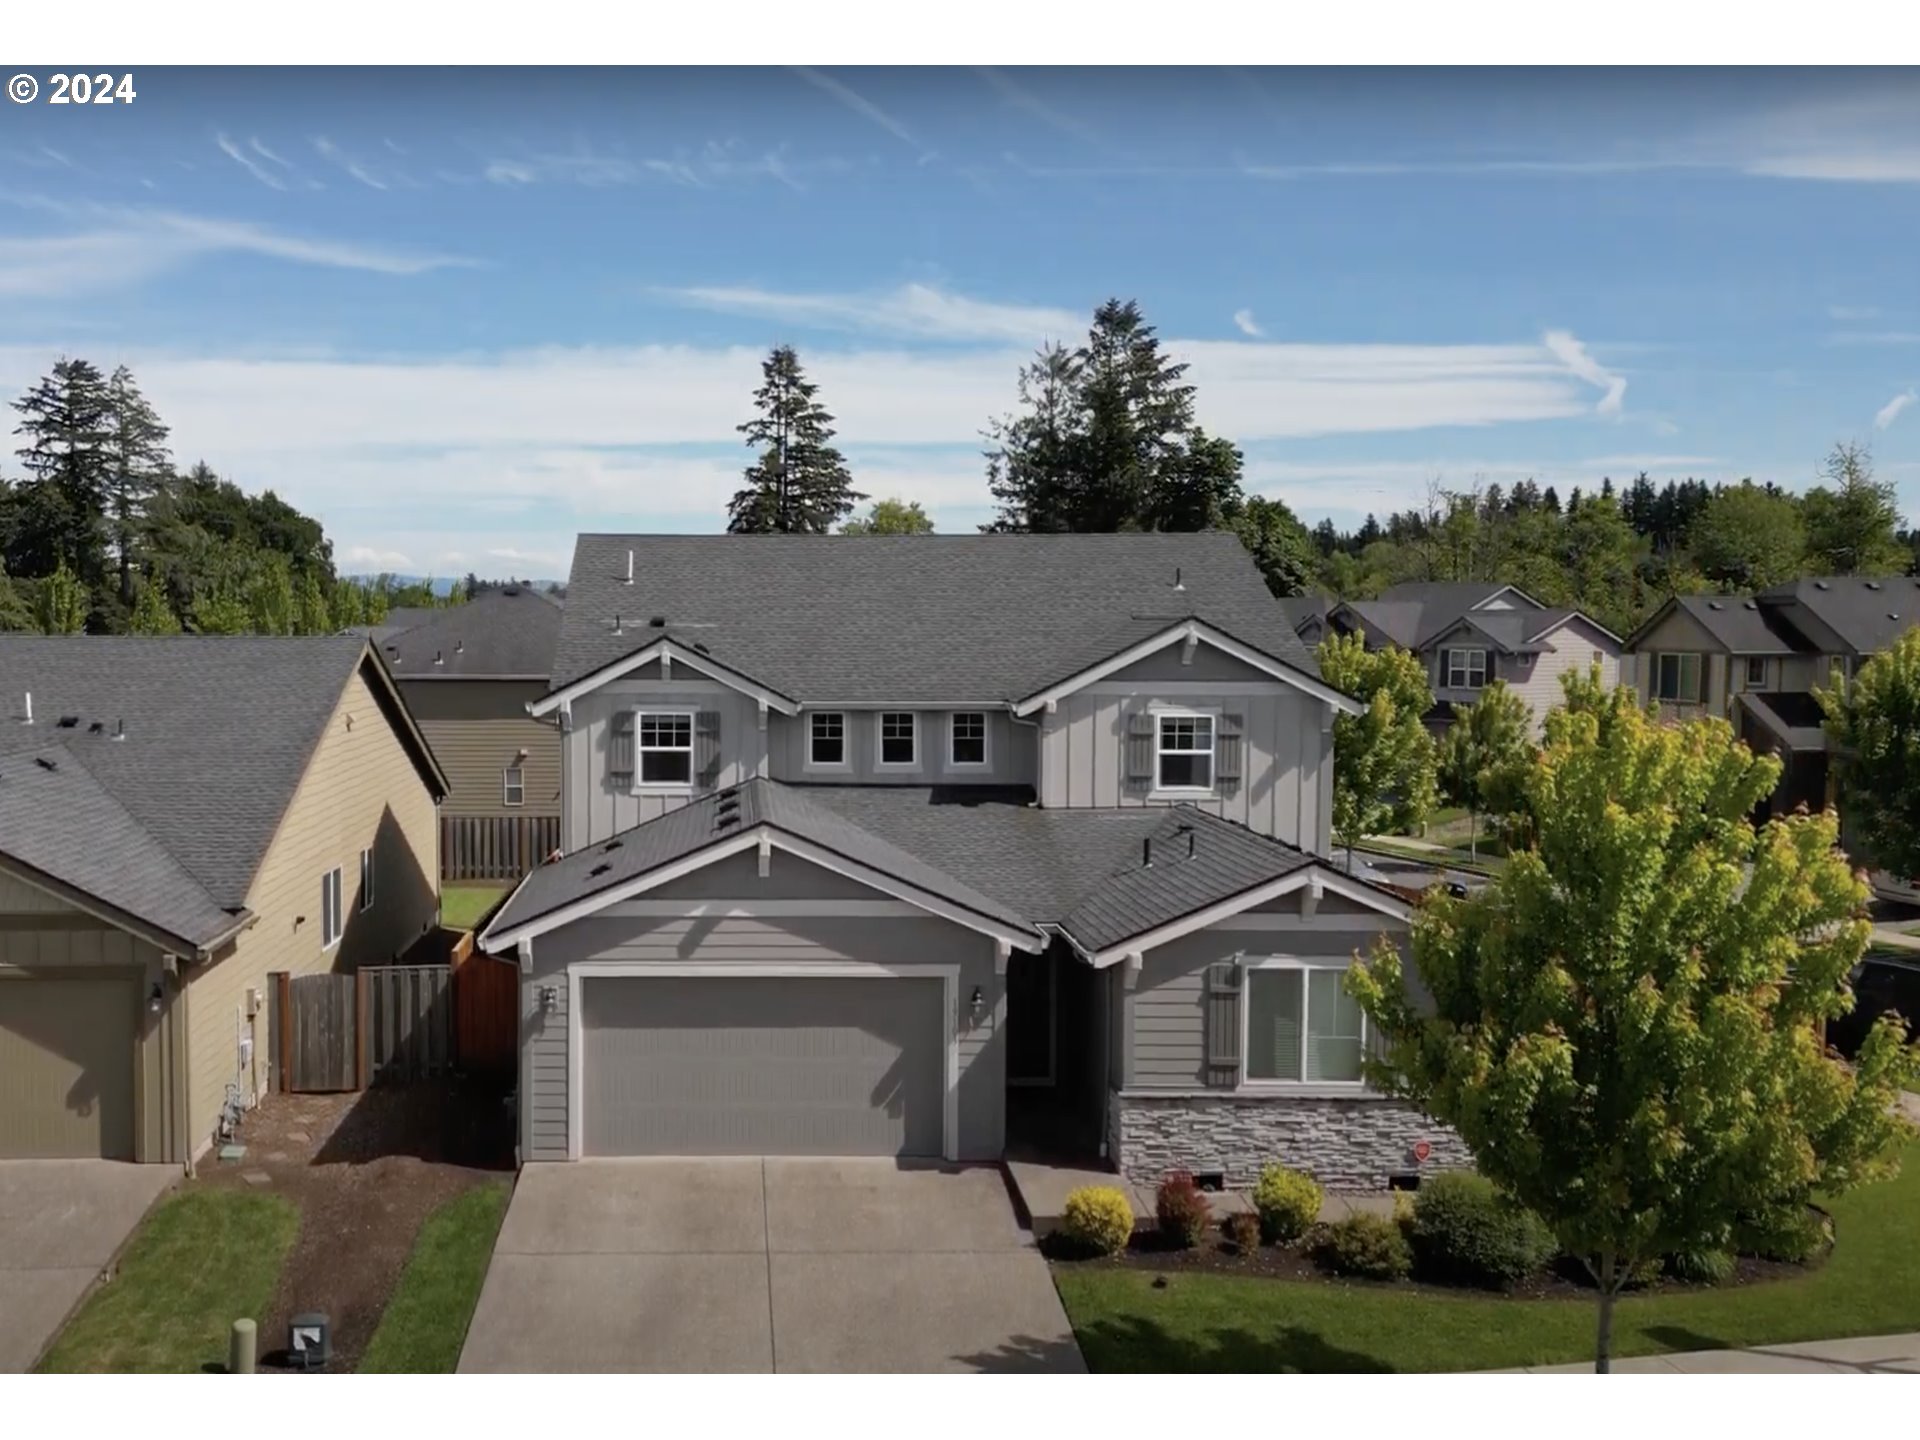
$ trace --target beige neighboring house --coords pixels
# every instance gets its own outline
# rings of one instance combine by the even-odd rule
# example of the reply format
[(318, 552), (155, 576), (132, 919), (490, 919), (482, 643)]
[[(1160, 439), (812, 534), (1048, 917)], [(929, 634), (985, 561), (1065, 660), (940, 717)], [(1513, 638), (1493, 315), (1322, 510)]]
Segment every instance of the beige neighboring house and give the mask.
[(1532, 709), (1534, 735), (1541, 734), (1546, 713), (1563, 700), (1562, 678), (1598, 667), (1602, 684), (1610, 688), (1622, 680), (1623, 640), (1577, 609), (1544, 606), (1516, 587), (1495, 582), (1438, 582), (1396, 584), (1374, 600), (1336, 601), (1323, 596), (1294, 597), (1280, 602), (1305, 645), (1317, 646), (1328, 633), (1363, 633), (1369, 651), (1393, 644), (1422, 657), (1436, 701), (1425, 720), (1438, 733), (1453, 722), (1453, 705), (1477, 702), (1487, 684), (1499, 678)]
[(268, 1085), (268, 976), (347, 970), (396, 958), (437, 921), (437, 808), (448, 784), (385, 667), (364, 637), (0, 637), (0, 1142), (0, 1159), (85, 1156), (187, 1165), (208, 1149), (229, 1108), (250, 1106)]
[(559, 844), (560, 736), (556, 725), (529, 717), (527, 706), (545, 694), (562, 618), (561, 602), (530, 585), (511, 583), (488, 589), (467, 602), (443, 608), (407, 611), (400, 625), (379, 627), (373, 634), (407, 704), (447, 775), (450, 789), (442, 809), (440, 853), (444, 879), (517, 878)]

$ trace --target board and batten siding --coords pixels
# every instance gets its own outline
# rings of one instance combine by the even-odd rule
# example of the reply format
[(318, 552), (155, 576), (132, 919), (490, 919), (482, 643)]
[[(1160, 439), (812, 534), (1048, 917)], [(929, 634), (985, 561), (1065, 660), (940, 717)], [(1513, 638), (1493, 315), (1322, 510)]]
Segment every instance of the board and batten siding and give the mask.
[[(1004, 1149), (1004, 977), (995, 973), (994, 943), (988, 938), (935, 917), (668, 918), (664, 917), (594, 917), (539, 937), (533, 943), (533, 964), (522, 985), (523, 1161), (568, 1159), (567, 1127), (569, 1068), (568, 965), (582, 960), (681, 965), (715, 962), (798, 964), (849, 960), (894, 965), (958, 965), (959, 1042), (958, 1151), (961, 1160), (997, 1160)], [(970, 1001), (975, 988), (983, 995), (980, 1019), (972, 1019)], [(731, 897), (744, 903), (770, 895), (751, 893)], [(773, 872), (794, 863), (776, 854)]]
[(1031, 723), (1015, 721), (1004, 708), (971, 712), (986, 715), (988, 764), (983, 767), (954, 767), (949, 764), (951, 711), (902, 708), (916, 714), (917, 764), (912, 770), (878, 767), (879, 710), (843, 710), (825, 704), (814, 709), (844, 715), (847, 764), (836, 768), (814, 768), (807, 765), (811, 710), (792, 717), (776, 714), (769, 715), (768, 750), (770, 778), (791, 783), (934, 785), (939, 784), (1033, 785), (1035, 770), (1035, 729)]
[[(707, 793), (766, 774), (766, 732), (760, 729), (757, 703), (752, 698), (682, 666), (663, 680), (656, 662), (626, 678), (605, 685), (572, 702), (570, 728), (562, 735), (562, 787), (563, 847), (570, 853), (677, 808)], [(719, 769), (709, 785), (697, 775), (691, 789), (671, 792), (638, 792), (631, 781), (611, 779), (608, 750), (615, 711), (654, 708), (716, 713), (719, 717)]]
[[(206, 965), (189, 967), (189, 1132), (197, 1148), (209, 1143), (229, 1083), (237, 1083), (249, 1103), (264, 1089), (267, 1077), (267, 977), (271, 973), (316, 974), (391, 960), (434, 924), (438, 903), (438, 829), (434, 797), (361, 672), (346, 684), (248, 892), (247, 904), (258, 918), (230, 951)], [(342, 937), (334, 947), (322, 950), (321, 876), (336, 865), (342, 872)], [(361, 911), (359, 855), (366, 848), (374, 850), (375, 894), (371, 909)], [(251, 1061), (241, 1064), (241, 1041), (252, 1039)], [(249, 1018), (249, 991), (257, 992), (260, 1001)]]
[(1343, 959), (1370, 949), (1383, 929), (1404, 933), (1404, 924), (1379, 915), (1353, 913), (1351, 929), (1250, 930), (1225, 927), (1210, 928), (1148, 951), (1132, 991), (1123, 990), (1123, 1039), (1130, 1035), (1131, 1045), (1124, 1045), (1120, 1087), (1127, 1090), (1190, 1090), (1232, 1088), (1207, 1061), (1207, 983), (1209, 966), (1242, 957), (1290, 956)]
[(1148, 789), (1128, 784), (1126, 750), (1130, 716), (1163, 708), (1204, 710), (1243, 716), (1242, 780), (1220, 783), (1213, 798), (1191, 801), (1216, 814), (1317, 854), (1329, 854), (1332, 793), (1332, 707), (1294, 688), (1270, 680), (1264, 692), (1238, 693), (1207, 689), (1208, 683), (1131, 681), (1094, 684), (1061, 699), (1053, 713), (1041, 712), (1038, 793), (1046, 808), (1111, 808), (1170, 803), (1153, 799)]
[[(27, 881), (0, 872), (0, 983), (33, 984), (36, 977), (56, 978), (82, 973), (123, 978), (135, 1037), (133, 1068), (134, 1160), (151, 1163), (182, 1163), (185, 1159), (184, 1116), (178, 1102), (185, 1089), (185, 1051), (181, 1039), (185, 1010), (174, 984), (167, 978), (163, 954), (157, 947), (83, 911)], [(161, 986), (162, 1006), (156, 1014), (147, 1003), (154, 985)]]
[[(555, 725), (528, 716), (525, 706), (546, 692), (541, 682), (450, 679), (399, 679), (397, 685), (451, 786), (441, 812), (449, 816), (559, 815), (561, 738)], [(507, 805), (504, 796), (504, 770), (517, 764), (523, 771), (525, 800), (520, 806)]]

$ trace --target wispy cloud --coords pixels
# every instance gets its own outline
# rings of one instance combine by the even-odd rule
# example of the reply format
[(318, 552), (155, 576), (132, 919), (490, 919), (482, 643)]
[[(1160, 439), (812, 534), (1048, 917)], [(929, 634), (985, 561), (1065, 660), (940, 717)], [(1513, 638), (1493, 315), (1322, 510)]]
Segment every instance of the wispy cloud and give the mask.
[(477, 263), (467, 258), (293, 234), (250, 222), (191, 215), (175, 211), (54, 201), (44, 197), (0, 194), (0, 200), (61, 218), (73, 227), (58, 235), (0, 238), (0, 296), (72, 295), (124, 287), (201, 258), (218, 254), (251, 254), (293, 263), (400, 276)]
[(664, 300), (691, 307), (772, 320), (795, 326), (942, 340), (1012, 342), (1029, 346), (1071, 335), (1085, 327), (1084, 318), (1059, 308), (1012, 305), (972, 299), (920, 284), (908, 284), (886, 293), (865, 295), (778, 292), (746, 287), (661, 287), (651, 293)]
[[(500, 155), (488, 161), (481, 172), (482, 179), (505, 188), (560, 183), (600, 189), (663, 182), (696, 189), (738, 181), (770, 180), (800, 191), (810, 176), (847, 170), (848, 162), (838, 156), (790, 157), (784, 145), (760, 152), (734, 141), (711, 141), (702, 146), (665, 155), (632, 156), (619, 149), (599, 149), (583, 144), (571, 150)], [(441, 178), (457, 182), (465, 177), (445, 173)]]
[(1003, 71), (987, 67), (978, 67), (977, 72), (1008, 104), (1040, 120), (1050, 127), (1095, 148), (1103, 148), (1105, 141), (1091, 126), (1055, 108), (1030, 90), (1017, 83)]
[(1627, 384), (1626, 378), (1607, 369), (1591, 356), (1584, 343), (1566, 330), (1550, 330), (1543, 335), (1542, 343), (1573, 375), (1605, 393), (1595, 407), (1597, 414), (1612, 416), (1621, 413)]
[(923, 163), (935, 157), (905, 124), (844, 83), (821, 71), (807, 67), (794, 67), (795, 74), (834, 99), (842, 105), (916, 151)]
[(1894, 396), (1875, 413), (1874, 422), (1876, 429), (1884, 431), (1906, 410), (1920, 400), (1920, 394), (1910, 387), (1908, 390)]
[[(286, 179), (280, 174), (260, 163), (261, 158), (275, 159), (256, 141), (244, 148), (225, 133), (216, 135), (217, 147), (256, 180), (272, 189), (283, 191), (290, 189)], [(280, 160), (281, 167), (285, 168), (285, 162)]]
[(1248, 337), (1261, 338), (1265, 333), (1263, 328), (1259, 325), (1250, 309), (1243, 308), (1235, 311), (1232, 317), (1233, 322), (1240, 332)]
[(352, 178), (363, 185), (378, 191), (386, 191), (392, 188), (392, 182), (382, 177), (347, 153), (339, 146), (325, 136), (314, 136), (310, 142), (318, 154), (344, 171)]

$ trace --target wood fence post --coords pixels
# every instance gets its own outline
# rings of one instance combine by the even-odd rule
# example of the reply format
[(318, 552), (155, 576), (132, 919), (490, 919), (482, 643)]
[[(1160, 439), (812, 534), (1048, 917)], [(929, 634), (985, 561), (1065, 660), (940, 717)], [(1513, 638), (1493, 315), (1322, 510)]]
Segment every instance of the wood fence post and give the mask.
[(291, 972), (280, 972), (277, 978), (277, 989), (280, 1029), (281, 1066), (278, 1081), (280, 1089), (283, 1093), (292, 1091), (292, 1074), (296, 1059), (292, 1041), (294, 1030), (291, 997)]
[(355, 1040), (354, 1044), (355, 1064), (355, 1089), (360, 1090), (367, 1088), (366, 1033), (370, 1013), (369, 998), (369, 974), (362, 968), (355, 971)]

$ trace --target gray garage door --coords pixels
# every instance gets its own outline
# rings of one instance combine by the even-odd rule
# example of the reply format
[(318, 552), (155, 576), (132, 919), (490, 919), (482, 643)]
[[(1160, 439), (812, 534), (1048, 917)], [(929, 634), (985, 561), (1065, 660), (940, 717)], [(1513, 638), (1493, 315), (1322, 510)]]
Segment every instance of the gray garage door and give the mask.
[(134, 1158), (134, 1055), (135, 987), (123, 978), (7, 978), (0, 978), (0, 1158)]
[(588, 978), (582, 981), (583, 1154), (592, 1155), (900, 1155), (937, 1157), (942, 1151), (944, 1062), (943, 987), (939, 979), (775, 978)]

